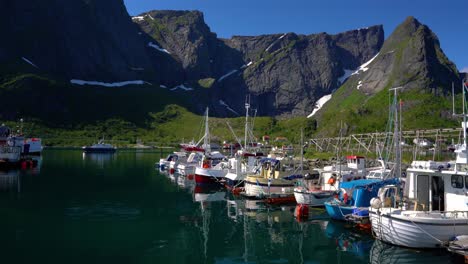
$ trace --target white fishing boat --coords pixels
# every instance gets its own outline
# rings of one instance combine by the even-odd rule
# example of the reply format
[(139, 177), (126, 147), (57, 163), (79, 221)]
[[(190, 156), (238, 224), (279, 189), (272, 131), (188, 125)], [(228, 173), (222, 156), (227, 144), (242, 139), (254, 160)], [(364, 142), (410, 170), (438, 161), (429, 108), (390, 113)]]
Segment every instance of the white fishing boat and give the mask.
[(210, 152), (205, 154), (200, 162), (198, 166), (195, 167), (195, 182), (198, 184), (220, 184), (222, 179), (227, 175), (227, 170), (225, 169), (225, 165), (222, 161), (224, 160), (225, 156), (217, 151), (213, 151), (215, 152)]
[(222, 161), (226, 158), (223, 154), (218, 151), (211, 151), (211, 147), (209, 127), (209, 110), (207, 107), (205, 117), (205, 131), (204, 135), (200, 141), (203, 140), (203, 146), (205, 150), (203, 157), (200, 162), (195, 168), (195, 181), (197, 185), (204, 184), (221, 184), (221, 180), (226, 176), (227, 170), (225, 170), (225, 165)]
[(258, 173), (259, 169), (259, 161), (262, 156), (263, 158), (263, 153), (257, 151), (257, 149), (252, 130), (253, 128), (253, 121), (251, 125), (249, 118), (249, 114), (250, 104), (248, 100), (245, 105), (246, 111), (246, 115), (244, 133), (244, 144), (242, 145), (228, 122), (228, 125), (231, 131), (238, 142), (239, 146), (241, 146), (241, 150), (237, 151), (234, 156), (227, 161), (226, 168), (227, 172), (225, 178), (227, 187), (232, 189), (244, 186), (244, 181), (248, 174), (253, 174)]
[(319, 179), (319, 183), (316, 185), (307, 185), (306, 181), (302, 181), (302, 184), (294, 189), (294, 193), (297, 203), (312, 206), (324, 206), (324, 203), (332, 199), (339, 189), (338, 187), (341, 182), (348, 182), (353, 180), (362, 179), (365, 177), (366, 170), (365, 169), (365, 158), (360, 156), (346, 156), (347, 164), (343, 165), (339, 164), (334, 166), (326, 166), (322, 171), (318, 172), (314, 175), (309, 175), (309, 177), (315, 177)]
[[(370, 219), (372, 226), (372, 230), (377, 239), (395, 245), (413, 248), (436, 248), (445, 246), (452, 237), (468, 234), (468, 183), (467, 134), (466, 112), (464, 109), (462, 126), (464, 142), (456, 146), (456, 162), (413, 161), (406, 172), (406, 183), (403, 193), (396, 186), (389, 186), (379, 191), (379, 198), (374, 198), (369, 209)], [(465, 95), (466, 85), (463, 85), (463, 98)]]
[(279, 160), (268, 158), (263, 158), (260, 162), (261, 166), (260, 173), (255, 175), (248, 175), (245, 180), (245, 196), (250, 197), (262, 198), (273, 197), (279, 197), (294, 196), (293, 193), (297, 178), (293, 177), (297, 175), (292, 175), (288, 178), (289, 177), (282, 177), (281, 172), (281, 165)]
[(187, 160), (187, 153), (183, 151), (179, 151), (181, 152), (174, 152), (174, 153), (177, 157), (177, 159), (174, 159), (170, 161), (169, 162), (168, 168), (173, 171), (175, 172), (179, 164), (182, 164), (186, 162)]
[(177, 165), (177, 169), (176, 170), (178, 174), (185, 175), (191, 175), (195, 174), (195, 169), (201, 161), (203, 158), (203, 154), (200, 152), (193, 152), (189, 154), (189, 156), (185, 162), (182, 162)]
[(0, 161), (2, 161), (1, 165), (4, 165), (17, 162), (20, 160), (23, 149), (24, 143), (24, 137), (20, 136), (15, 136), (11, 134), (11, 129), (3, 124), (0, 127)]

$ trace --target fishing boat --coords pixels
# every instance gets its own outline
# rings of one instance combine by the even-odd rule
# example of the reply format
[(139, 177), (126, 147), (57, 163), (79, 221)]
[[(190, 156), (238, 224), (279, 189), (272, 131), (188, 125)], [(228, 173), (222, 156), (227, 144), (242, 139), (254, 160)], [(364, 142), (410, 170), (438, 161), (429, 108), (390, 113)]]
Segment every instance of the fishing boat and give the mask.
[(170, 160), (168, 167), (170, 171), (172, 171), (173, 174), (177, 168), (179, 164), (182, 164), (186, 162), (187, 160), (187, 154), (185, 151), (181, 151), (179, 152), (174, 152), (175, 155), (176, 153), (177, 159)]
[(303, 177), (300, 175), (292, 175), (285, 177), (281, 177), (281, 164), (279, 160), (268, 158), (262, 158), (260, 161), (261, 166), (259, 174), (253, 175), (248, 175), (245, 180), (245, 190), (244, 195), (248, 197), (263, 198), (269, 198), (273, 197), (277, 198), (284, 197), (294, 197), (294, 189), (297, 179)]
[[(377, 196), (379, 188), (380, 188), (386, 185), (397, 184), (399, 180), (391, 178), (393, 179), (382, 180), (378, 179), (363, 179), (340, 183), (340, 190), (339, 197), (324, 203), (326, 211), (332, 219), (339, 220), (347, 220), (347, 216), (349, 216), (356, 212), (363, 211), (360, 209), (369, 207), (371, 199)], [(366, 211), (362, 212), (366, 214)]]
[[(307, 185), (307, 180), (302, 180), (302, 184), (294, 189), (294, 193), (297, 203), (300, 204), (312, 206), (324, 206), (324, 203), (331, 200), (339, 191), (339, 186), (341, 182), (347, 182), (364, 178), (365, 172), (365, 158), (360, 156), (346, 156), (347, 164), (344, 166), (340, 164), (333, 166), (327, 166), (320, 172), (316, 171), (315, 175), (309, 175), (308, 177), (314, 178), (319, 178), (319, 183), (315, 185)], [(303, 178), (307, 179), (307, 177)]]
[(84, 153), (113, 153), (116, 151), (116, 147), (115, 147), (110, 144), (104, 143), (104, 139), (100, 139), (97, 143), (90, 146), (83, 146), (82, 148)]
[(182, 175), (186, 175), (186, 176), (195, 174), (195, 169), (199, 164), (203, 158), (203, 154), (200, 152), (193, 152), (191, 153), (190, 153), (186, 161), (184, 162), (180, 162), (177, 166), (176, 171), (177, 173)]
[[(468, 234), (468, 206), (467, 202), (468, 184), (468, 177), (466, 172), (468, 168), (467, 147), (467, 131), (468, 125), (465, 98), (467, 87), (463, 82), (463, 120), (462, 124), (463, 142), (457, 145), (455, 151), (457, 159), (453, 162), (413, 161), (406, 171), (406, 181), (404, 191), (398, 190), (397, 194), (387, 197), (383, 191), (372, 201), (372, 205), (369, 209), (370, 219), (372, 226), (372, 230), (377, 239), (395, 245), (413, 248), (436, 248), (446, 246), (451, 238)], [(389, 192), (392, 187), (388, 186)]]
[(198, 185), (203, 184), (222, 184), (221, 182), (226, 175), (228, 171), (224, 169), (226, 165), (222, 162), (226, 156), (217, 151), (213, 152), (209, 152), (204, 155), (198, 166), (195, 167), (195, 181)]
[(168, 170), (169, 168), (169, 166), (172, 161), (176, 161), (179, 160), (179, 153), (175, 152), (174, 153), (170, 153), (166, 158), (161, 158), (158, 163), (157, 166), (162, 170)]
[(43, 148), (42, 144), (42, 140), (39, 138), (26, 138), (24, 144), (23, 151), (23, 155), (41, 155)]
[(246, 111), (244, 134), (244, 144), (242, 145), (228, 122), (228, 125), (231, 131), (238, 142), (241, 149), (235, 153), (234, 157), (230, 158), (227, 163), (227, 172), (225, 178), (225, 183), (226, 187), (236, 193), (236, 188), (240, 188), (244, 185), (244, 181), (248, 174), (256, 174), (260, 170), (259, 161), (263, 156), (263, 152), (258, 152), (257, 145), (254, 141), (253, 131), (253, 120), (249, 122), (249, 115), (250, 103), (248, 100), (245, 105)]
[(207, 107), (205, 114), (205, 131), (204, 135), (200, 141), (203, 140), (203, 145), (205, 152), (200, 162), (195, 168), (195, 181), (197, 185), (206, 184), (222, 184), (221, 182), (225, 176), (227, 172), (225, 169), (225, 163), (221, 162), (226, 158), (223, 154), (218, 151), (211, 151), (211, 147), (209, 127), (209, 110)]

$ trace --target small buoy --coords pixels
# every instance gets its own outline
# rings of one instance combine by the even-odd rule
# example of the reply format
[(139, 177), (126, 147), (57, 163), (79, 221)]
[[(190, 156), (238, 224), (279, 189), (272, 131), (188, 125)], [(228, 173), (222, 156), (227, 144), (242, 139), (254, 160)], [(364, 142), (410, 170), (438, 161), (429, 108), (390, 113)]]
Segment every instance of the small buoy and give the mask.
[(308, 219), (309, 215), (309, 208), (308, 206), (303, 204), (296, 205), (295, 216), (300, 220)]

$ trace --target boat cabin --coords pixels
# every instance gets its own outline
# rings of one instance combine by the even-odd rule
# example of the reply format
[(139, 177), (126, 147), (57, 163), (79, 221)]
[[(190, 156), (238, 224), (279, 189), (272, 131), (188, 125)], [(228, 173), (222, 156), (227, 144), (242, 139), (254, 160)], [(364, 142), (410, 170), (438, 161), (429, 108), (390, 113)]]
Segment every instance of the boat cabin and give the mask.
[(466, 147), (464, 144), (456, 145), (456, 150), (457, 158), (455, 162), (416, 161), (413, 161), (411, 165), (407, 170), (406, 183), (404, 196), (408, 198), (410, 202), (409, 206), (414, 207), (414, 210), (431, 211), (468, 211), (468, 163), (466, 155)]
[(357, 170), (365, 170), (365, 158), (361, 156), (356, 156), (352, 155), (354, 156), (348, 156), (346, 157), (347, 163), (349, 168)]
[(260, 174), (262, 178), (268, 178), (279, 179), (280, 175), (281, 165), (279, 160), (270, 158), (264, 158), (260, 160), (261, 165), (261, 169)]

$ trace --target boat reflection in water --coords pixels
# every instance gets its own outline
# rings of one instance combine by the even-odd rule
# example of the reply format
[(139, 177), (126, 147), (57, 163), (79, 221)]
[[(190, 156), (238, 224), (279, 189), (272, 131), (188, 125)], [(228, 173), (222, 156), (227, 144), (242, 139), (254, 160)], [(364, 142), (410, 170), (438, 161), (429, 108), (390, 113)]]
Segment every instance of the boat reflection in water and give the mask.
[(90, 161), (94, 163), (100, 167), (100, 168), (104, 168), (106, 164), (116, 158), (116, 154), (114, 153), (89, 153), (83, 152), (82, 157), (84, 162), (86, 162)]
[(372, 247), (374, 240), (370, 235), (360, 232), (356, 232), (351, 229), (351, 225), (348, 225), (344, 223), (333, 221), (329, 221), (326, 228), (326, 234), (329, 238), (334, 239), (338, 251), (347, 252), (352, 254), (358, 257), (363, 259), (367, 259), (368, 254)]
[(190, 192), (194, 191), (195, 186), (195, 182), (193, 176), (190, 176), (178, 175), (176, 180), (177, 184), (180, 188), (188, 190)]
[(370, 263), (377, 264), (385, 264), (396, 263), (400, 264), (407, 263), (419, 263), (423, 264), (429, 263), (433, 264), (438, 263), (454, 263), (456, 258), (454, 255), (450, 255), (445, 249), (431, 250), (418, 250), (400, 247), (391, 245), (386, 243), (379, 240), (375, 240), (370, 250)]
[(197, 224), (200, 229), (202, 237), (202, 244), (201, 244), (203, 255), (205, 262), (207, 262), (209, 258), (209, 253), (208, 249), (210, 234), (210, 226), (213, 225), (212, 221), (216, 222), (220, 217), (216, 215), (220, 212), (220, 208), (215, 207), (216, 204), (221, 204), (218, 202), (224, 201), (226, 196), (226, 191), (220, 188), (214, 188), (210, 186), (205, 186), (195, 185), (193, 192), (193, 200), (200, 204), (201, 224), (200, 221)]
[(5, 192), (11, 192), (9, 191), (18, 192), (18, 194), (21, 190), (21, 182), (20, 171), (18, 170), (11, 170), (7, 171), (0, 171), (0, 191)]

